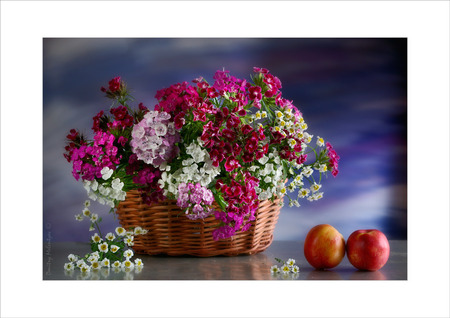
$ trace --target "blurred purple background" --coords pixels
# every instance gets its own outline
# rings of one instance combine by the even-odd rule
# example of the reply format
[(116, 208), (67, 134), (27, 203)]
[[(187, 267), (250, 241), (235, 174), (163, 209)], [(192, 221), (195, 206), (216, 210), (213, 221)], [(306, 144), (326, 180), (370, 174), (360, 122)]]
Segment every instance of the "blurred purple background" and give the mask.
[[(406, 194), (407, 172), (406, 128), (407, 114), (407, 40), (403, 38), (364, 38), (334, 39), (286, 38), (274, 39), (254, 38), (250, 39), (202, 38), (76, 39), (45, 38), (43, 42), (44, 125), (43, 210), (43, 228), (52, 228), (53, 241), (74, 241), (87, 242), (92, 234), (87, 221), (77, 222), (73, 215), (80, 213), (87, 198), (84, 187), (72, 177), (71, 166), (63, 157), (66, 135), (71, 128), (76, 128), (91, 136), (92, 117), (101, 110), (109, 110), (110, 103), (99, 90), (114, 76), (121, 76), (127, 83), (137, 101), (152, 109), (156, 101), (154, 97), (157, 90), (178, 82), (189, 81), (201, 75), (210, 82), (215, 71), (224, 68), (236, 77), (249, 78), (254, 65), (266, 68), (281, 79), (283, 96), (292, 101), (303, 113), (310, 134), (319, 135), (332, 144), (340, 156), (340, 173), (335, 179), (331, 175), (323, 182), (324, 198), (316, 202), (301, 201), (301, 208), (283, 207), (275, 232), (275, 240), (303, 240), (310, 228), (321, 223), (328, 223), (337, 228), (346, 238), (356, 229), (377, 228), (385, 233), (389, 239), (407, 239), (407, 205)], [(103, 217), (102, 232), (112, 231), (118, 224), (106, 207), (94, 203), (91, 210)]]

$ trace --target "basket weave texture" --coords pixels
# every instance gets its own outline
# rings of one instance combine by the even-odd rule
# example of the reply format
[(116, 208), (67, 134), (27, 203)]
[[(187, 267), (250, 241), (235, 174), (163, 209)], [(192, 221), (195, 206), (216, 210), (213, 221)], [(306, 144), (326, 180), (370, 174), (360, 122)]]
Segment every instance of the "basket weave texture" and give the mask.
[(116, 210), (120, 224), (126, 229), (139, 226), (147, 230), (148, 234), (135, 236), (133, 249), (136, 253), (153, 255), (162, 254), (173, 256), (187, 255), (203, 257), (217, 256), (219, 255), (230, 256), (255, 254), (263, 251), (273, 242), (273, 233), (281, 208), (279, 204), (280, 199), (276, 199), (274, 202), (267, 200), (260, 202), (259, 208), (255, 213), (256, 220), (252, 221), (252, 226), (245, 232), (238, 232), (231, 238), (217, 241), (213, 240), (212, 231), (220, 224), (213, 215), (197, 220), (189, 220), (183, 213), (174, 200), (167, 200), (150, 206), (142, 202), (140, 194), (136, 189), (127, 193), (126, 200), (121, 202)]

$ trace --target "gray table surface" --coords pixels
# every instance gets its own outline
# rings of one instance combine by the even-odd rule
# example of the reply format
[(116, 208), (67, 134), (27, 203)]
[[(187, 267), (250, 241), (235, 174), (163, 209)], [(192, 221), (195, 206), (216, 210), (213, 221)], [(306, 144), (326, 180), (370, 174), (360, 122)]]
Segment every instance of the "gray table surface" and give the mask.
[[(64, 263), (68, 262), (67, 256), (72, 253), (82, 255), (90, 252), (89, 244), (85, 243), (64, 242), (45, 242), (43, 249), (43, 280), (50, 280), (407, 280), (407, 242), (394, 240), (390, 242), (391, 251), (389, 260), (383, 268), (374, 272), (358, 270), (351, 265), (346, 256), (338, 266), (329, 270), (315, 270), (306, 260), (303, 253), (303, 242), (289, 241), (275, 241), (263, 252), (255, 255), (228, 257), (217, 257), (201, 258), (185, 256), (180, 257), (140, 255), (134, 256), (142, 259), (144, 266), (141, 270), (137, 269), (127, 271), (104, 268), (85, 274), (80, 273), (78, 269), (71, 271), (64, 271)], [(282, 274), (275, 275), (271, 274), (270, 267), (277, 264), (275, 257), (286, 261), (289, 257), (295, 259), (300, 268), (299, 273), (286, 275)]]

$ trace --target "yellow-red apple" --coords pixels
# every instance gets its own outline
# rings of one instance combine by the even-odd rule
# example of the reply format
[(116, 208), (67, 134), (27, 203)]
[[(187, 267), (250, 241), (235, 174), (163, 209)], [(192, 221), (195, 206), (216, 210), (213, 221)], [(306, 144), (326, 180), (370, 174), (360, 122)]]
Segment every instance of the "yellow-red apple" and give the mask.
[(385, 235), (381, 231), (374, 229), (370, 229), (366, 230), (358, 230), (352, 233), (347, 240), (347, 244), (346, 248), (347, 252), (347, 256), (351, 264), (358, 269), (363, 270), (375, 271), (383, 267), (386, 263), (389, 257), (390, 251), (390, 245)]
[(345, 255), (345, 241), (343, 236), (332, 226), (328, 224), (321, 224), (312, 228), (307, 234), (304, 245), (304, 254), (306, 259), (310, 265), (317, 269), (328, 269), (337, 266), (342, 260)]

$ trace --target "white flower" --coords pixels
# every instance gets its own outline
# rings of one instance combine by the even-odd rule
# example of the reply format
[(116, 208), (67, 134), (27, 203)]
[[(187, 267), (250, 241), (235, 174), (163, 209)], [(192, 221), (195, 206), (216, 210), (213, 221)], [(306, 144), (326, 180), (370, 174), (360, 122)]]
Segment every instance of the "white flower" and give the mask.
[(111, 245), (110, 250), (112, 253), (116, 253), (120, 248), (119, 247), (115, 245)]
[(117, 260), (118, 261), (115, 261), (112, 265), (113, 268), (120, 268), (122, 264), (121, 263), (121, 262)]
[(305, 188), (303, 188), (299, 190), (298, 195), (299, 198), (303, 198), (307, 196), (310, 192), (310, 190)]
[(68, 257), (69, 261), (72, 262), (76, 262), (78, 261), (78, 257), (77, 256), (73, 254), (69, 254)]
[(94, 213), (90, 216), (91, 223), (92, 221), (93, 223), (97, 221), (98, 219), (98, 214)]
[(95, 180), (91, 181), (91, 182), (90, 186), (93, 191), (97, 191), (98, 187), (98, 182)]
[(302, 170), (302, 174), (307, 177), (308, 177), (313, 173), (313, 169), (309, 166), (307, 166)]
[(286, 261), (286, 265), (290, 266), (291, 267), (295, 265), (295, 259), (290, 258)]
[(125, 269), (130, 269), (134, 268), (134, 264), (129, 260), (128, 259), (126, 260), (122, 263), (122, 267)]
[(272, 182), (272, 178), (270, 176), (266, 176), (264, 179), (264, 182), (268, 183)]
[(74, 267), (73, 263), (65, 263), (64, 265), (64, 269), (69, 271), (74, 269)]
[(299, 266), (295, 265), (291, 268), (292, 273), (296, 274), (299, 273)]
[(91, 263), (98, 261), (98, 259), (99, 257), (95, 255), (92, 255), (92, 254), (88, 257), (87, 261)]
[(91, 263), (91, 268), (95, 270), (101, 268), (101, 263), (97, 260), (92, 262)]
[(321, 164), (319, 167), (319, 172), (322, 172), (323, 173), (327, 171), (327, 165), (325, 164)]
[(105, 242), (98, 245), (99, 252), (100, 251), (105, 253), (108, 252), (108, 244)]
[(86, 200), (84, 204), (86, 208), (90, 206), (90, 201), (88, 200)]
[(316, 144), (321, 147), (325, 146), (324, 145), (324, 139), (318, 136), (317, 135), (317, 140)]
[(285, 264), (281, 267), (281, 271), (284, 273), (289, 273), (291, 269), (290, 268), (287, 264)]
[(89, 217), (91, 213), (89, 209), (86, 207), (82, 212), (84, 216)]
[(143, 232), (142, 228), (138, 226), (139, 227), (134, 228), (134, 235), (139, 235), (144, 234), (141, 232)]
[(91, 238), (93, 242), (98, 243), (100, 243), (102, 240), (100, 236), (96, 233), (91, 237)]
[(133, 239), (135, 238), (132, 236), (127, 236), (124, 240), (125, 243), (129, 246), (133, 246), (134, 244)]
[(142, 267), (144, 265), (141, 259), (140, 258), (136, 258), (134, 262), (135, 262), (135, 266), (138, 267)]
[(110, 260), (106, 258), (102, 260), (101, 265), (102, 267), (106, 267), (109, 268), (110, 266)]
[(323, 192), (319, 192), (321, 193), (316, 193), (313, 195), (313, 199), (315, 200), (319, 200), (319, 199), (323, 198)]
[(124, 251), (123, 256), (127, 259), (131, 258), (134, 254), (132, 250), (131, 249), (127, 249), (129, 250)]
[(89, 231), (94, 231), (95, 229), (93, 224), (91, 222), (90, 228), (89, 226)]
[(91, 267), (86, 264), (84, 264), (80, 267), (80, 271), (83, 273), (87, 273), (90, 272)]
[(80, 268), (84, 265), (86, 264), (84, 260), (79, 260), (76, 262), (76, 266), (79, 268)]
[(280, 111), (276, 111), (275, 114), (277, 118), (282, 118), (284, 116), (282, 112)]
[(317, 192), (321, 187), (321, 185), (316, 183), (316, 181), (310, 188), (313, 193)]
[(120, 236), (125, 236), (126, 232), (126, 230), (122, 227), (117, 227), (115, 230), (116, 234)]
[(281, 271), (280, 270), (277, 265), (272, 265), (274, 266), (271, 266), (270, 270), (272, 274), (277, 274)]
[(75, 214), (75, 219), (78, 221), (83, 221), (83, 219), (84, 219), (82, 214), (77, 214), (76, 216)]
[(122, 189), (124, 185), (124, 184), (122, 181), (121, 183), (119, 178), (116, 178), (112, 181), (111, 186), (114, 190), (122, 190)]
[(114, 240), (115, 239), (115, 235), (112, 233), (110, 232), (106, 234), (105, 238), (110, 241)]
[(108, 167), (104, 167), (101, 171), (102, 179), (104, 180), (108, 180), (111, 176), (113, 174), (114, 170), (113, 170)]

